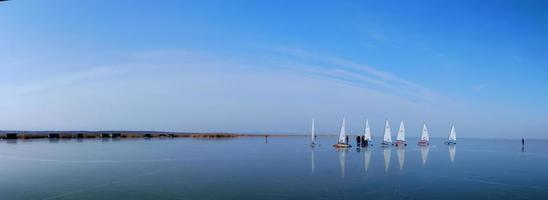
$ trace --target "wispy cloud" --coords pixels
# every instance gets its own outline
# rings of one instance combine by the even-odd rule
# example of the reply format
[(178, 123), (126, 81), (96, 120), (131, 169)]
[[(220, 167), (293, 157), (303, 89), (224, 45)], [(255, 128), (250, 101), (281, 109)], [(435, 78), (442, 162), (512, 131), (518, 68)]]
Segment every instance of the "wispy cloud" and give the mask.
[(334, 57), (315, 54), (305, 50), (297, 48), (285, 47), (272, 48), (274, 51), (290, 57), (289, 59), (296, 59), (296, 62), (301, 62), (303, 66), (307, 66), (310, 73), (332, 79), (343, 80), (351, 84), (356, 84), (370, 89), (374, 89), (399, 95), (412, 100), (414, 99), (427, 101), (431, 103), (440, 103), (453, 104), (455, 103), (446, 97), (420, 85), (400, 77), (392, 73), (375, 68), (365, 64), (355, 62), (350, 60)]
[(66, 86), (72, 86), (80, 84), (84, 84), (103, 79), (108, 78), (112, 78), (115, 71), (110, 68), (98, 67), (96, 68), (90, 68), (77, 71), (69, 72), (46, 77), (41, 79), (29, 80), (23, 83), (14, 85), (3, 85), (2, 93), (9, 96), (14, 95), (32, 95), (39, 94), (53, 90), (57, 90)]
[(186, 66), (193, 66), (189, 70), (196, 70), (196, 67), (208, 67), (209, 69), (228, 70), (283, 70), (323, 79), (331, 80), (388, 94), (398, 96), (409, 101), (424, 103), (436, 103), (451, 106), (455, 105), (456, 103), (443, 95), (433, 91), (416, 83), (407, 80), (387, 71), (383, 70), (364, 64), (341, 58), (316, 54), (301, 48), (287, 47), (270, 47), (261, 53), (248, 54), (242, 53), (226, 53), (204, 52), (190, 50), (186, 49), (180, 50), (159, 50), (147, 52), (143, 52), (132, 55), (129, 58), (140, 65), (149, 62), (153, 63), (157, 66), (172, 66), (178, 68)]

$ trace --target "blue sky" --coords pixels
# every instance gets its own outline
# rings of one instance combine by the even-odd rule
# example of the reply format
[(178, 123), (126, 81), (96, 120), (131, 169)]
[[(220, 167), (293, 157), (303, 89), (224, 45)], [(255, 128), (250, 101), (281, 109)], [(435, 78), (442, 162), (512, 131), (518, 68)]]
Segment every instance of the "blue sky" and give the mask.
[(395, 124), (404, 119), (410, 136), (417, 135), (423, 122), (430, 124), (432, 136), (445, 136), (453, 122), (462, 137), (546, 137), (548, 88), (548, 16), (546, 3), (541, 1), (226, 1), (10, 1), (0, 3), (0, 96), (0, 129), (9, 130), (141, 130), (303, 133), (308, 131), (311, 117), (316, 118), (319, 131), (328, 135), (337, 131), (341, 117), (346, 117), (350, 132), (359, 134), (367, 117), (372, 123), (372, 129), (379, 134), (385, 117)]

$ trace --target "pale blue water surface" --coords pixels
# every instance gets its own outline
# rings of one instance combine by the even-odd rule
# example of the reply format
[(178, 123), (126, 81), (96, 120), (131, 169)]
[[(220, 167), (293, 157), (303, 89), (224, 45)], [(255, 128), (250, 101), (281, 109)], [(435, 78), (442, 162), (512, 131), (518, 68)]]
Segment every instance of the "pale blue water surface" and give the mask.
[(461, 139), (456, 146), (445, 146), (440, 139), (433, 139), (430, 148), (419, 148), (414, 138), (409, 140), (409, 145), (402, 149), (393, 147), (385, 148), (375, 145), (366, 149), (351, 148), (347, 150), (337, 150), (330, 146), (336, 141), (336, 137), (318, 137), (319, 146), (310, 149), (308, 137), (290, 137), (269, 137), (267, 144), (264, 137), (245, 137), (233, 139), (161, 139), (83, 140), (19, 140), (15, 142), (1, 141), (0, 146), (0, 199), (194, 199), (367, 199), (548, 199), (548, 142), (539, 140), (528, 141), (522, 153), (520, 140)]

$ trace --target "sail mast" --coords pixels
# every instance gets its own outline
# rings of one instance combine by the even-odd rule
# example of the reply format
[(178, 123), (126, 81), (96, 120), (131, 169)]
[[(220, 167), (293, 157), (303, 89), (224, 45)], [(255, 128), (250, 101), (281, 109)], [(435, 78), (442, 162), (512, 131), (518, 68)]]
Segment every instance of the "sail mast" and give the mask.
[(311, 141), (313, 145), (315, 142), (315, 121), (316, 120), (312, 119), (312, 123), (311, 134)]
[(400, 125), (397, 137), (397, 141), (405, 141), (405, 129), (403, 119), (400, 124)]
[(364, 136), (364, 140), (370, 140), (371, 138), (371, 133), (369, 124), (367, 119), (366, 118), (365, 131)]
[(345, 143), (346, 143), (346, 139), (345, 124), (345, 118), (343, 118), (341, 127), (340, 131), (339, 138), (338, 142), (342, 144)]
[(421, 136), (421, 140), (425, 141), (429, 141), (429, 135), (428, 130), (426, 124), (425, 125), (424, 123), (422, 132)]
[(453, 124), (448, 138), (449, 141), (456, 141), (456, 131), (454, 126)]
[(385, 124), (385, 130), (383, 140), (385, 142), (390, 143), (392, 142), (391, 138), (391, 134), (390, 127), (388, 119), (386, 119)]

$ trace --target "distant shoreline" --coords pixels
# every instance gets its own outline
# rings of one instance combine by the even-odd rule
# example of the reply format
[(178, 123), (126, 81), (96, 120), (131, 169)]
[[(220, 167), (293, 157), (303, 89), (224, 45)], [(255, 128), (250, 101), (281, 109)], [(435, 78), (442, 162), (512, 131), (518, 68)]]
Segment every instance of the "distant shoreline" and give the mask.
[(227, 133), (218, 133), (214, 132), (206, 133), (184, 132), (173, 132), (151, 131), (0, 131), (0, 139), (42, 139), (46, 138), (55, 139), (78, 139), (109, 138), (225, 138), (248, 137), (290, 136), (294, 135), (282, 135), (278, 134), (274, 135), (268, 134), (249, 134)]

